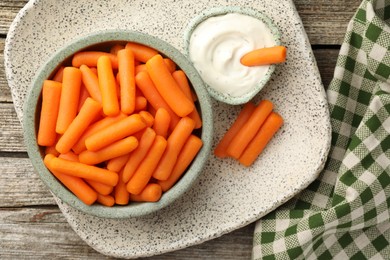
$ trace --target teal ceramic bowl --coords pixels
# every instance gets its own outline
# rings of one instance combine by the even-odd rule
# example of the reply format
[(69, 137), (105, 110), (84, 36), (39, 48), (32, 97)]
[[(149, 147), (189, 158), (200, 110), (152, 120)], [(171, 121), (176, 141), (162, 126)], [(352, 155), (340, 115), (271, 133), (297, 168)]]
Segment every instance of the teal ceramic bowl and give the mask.
[[(203, 167), (207, 161), (210, 153), (213, 134), (213, 127), (211, 101), (203, 82), (195, 69), (186, 57), (179, 51), (169, 44), (155, 37), (138, 32), (130, 31), (115, 30), (113, 31), (102, 31), (82, 37), (71, 42), (55, 53), (38, 71), (29, 90), (27, 100), (24, 109), (24, 137), (28, 153), (34, 167), (42, 180), (54, 195), (64, 202), (77, 209), (87, 214), (105, 218), (114, 218), (118, 219), (123, 218), (138, 217), (155, 212), (171, 204), (190, 188), (197, 178), (202, 172)], [(107, 207), (96, 204), (89, 206), (83, 203), (75, 196), (54, 177), (45, 166), (43, 162), (43, 149), (37, 145), (37, 127), (39, 123), (41, 92), (43, 81), (51, 77), (58, 67), (65, 62), (75, 53), (81, 50), (89, 48), (93, 49), (97, 46), (107, 46), (122, 42), (130, 42), (142, 43), (157, 50), (165, 56), (173, 60), (187, 75), (190, 82), (198, 97), (199, 109), (203, 121), (203, 125), (198, 133), (203, 142), (203, 146), (194, 160), (180, 180), (169, 191), (165, 192), (158, 202), (144, 202), (138, 203), (132, 202), (125, 206), (116, 205), (112, 207)]]
[[(191, 40), (194, 30), (203, 22), (210, 18), (235, 13), (253, 17), (264, 23), (269, 30), (276, 45), (281, 45), (281, 35), (279, 30), (275, 23), (264, 13), (254, 9), (238, 6), (221, 6), (207, 9), (200, 13), (193, 19), (189, 23), (185, 32), (184, 37), (185, 51), (187, 56), (191, 61), (190, 46)], [(243, 104), (249, 101), (260, 92), (270, 79), (275, 69), (276, 65), (270, 65), (265, 74), (257, 83), (254, 87), (239, 96), (235, 95), (231, 95), (217, 90), (205, 80), (205, 83), (207, 90), (212, 97), (217, 100), (228, 104), (235, 105)], [(216, 42), (223, 43), (217, 36), (214, 40), (214, 44)], [(205, 69), (198, 67), (195, 63), (195, 66), (200, 72)], [(209, 37), (213, 37), (210, 34)], [(238, 33), (242, 30), (238, 31)]]

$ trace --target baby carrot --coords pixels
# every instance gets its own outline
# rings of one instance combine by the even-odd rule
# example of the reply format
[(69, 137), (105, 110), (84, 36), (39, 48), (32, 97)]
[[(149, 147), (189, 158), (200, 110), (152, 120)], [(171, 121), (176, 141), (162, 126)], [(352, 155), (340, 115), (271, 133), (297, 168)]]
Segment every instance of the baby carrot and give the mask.
[(73, 56), (72, 61), (72, 66), (75, 67), (79, 68), (83, 64), (88, 66), (89, 67), (97, 67), (98, 60), (101, 56), (105, 56), (109, 58), (113, 69), (117, 69), (118, 67), (118, 63), (117, 56), (113, 54), (105, 52), (95, 51), (83, 51), (78, 53), (77, 53)]
[(227, 154), (233, 158), (238, 159), (241, 155), (244, 150), (256, 134), (265, 120), (272, 111), (274, 105), (270, 101), (266, 100), (262, 100), (257, 106), (247, 121), (234, 137), (231, 141), (227, 149)]
[(51, 146), (55, 144), (57, 136), (56, 129), (56, 124), (58, 115), (60, 99), (61, 97), (62, 84), (58, 82), (51, 80), (45, 80), (43, 84), (42, 91), (42, 106), (40, 115), (40, 119), (38, 132), (37, 139), (38, 144), (42, 146)]
[(283, 123), (283, 119), (278, 113), (272, 112), (267, 118), (264, 123), (261, 127), (256, 135), (252, 140), (244, 151), (239, 159), (240, 163), (246, 166), (250, 166), (260, 154), (264, 149), (271, 139), (280, 128)]
[(252, 114), (256, 107), (254, 103), (250, 101), (250, 102), (246, 103), (240, 112), (235, 121), (230, 127), (223, 137), (219, 142), (214, 151), (214, 153), (217, 157), (222, 158), (226, 157), (228, 156), (227, 151), (227, 149), (231, 141), (237, 134), (243, 126), (248, 120)]
[(153, 143), (156, 136), (156, 134), (152, 129), (148, 127), (144, 131), (139, 141), (139, 145), (138, 146), (130, 155), (128, 160), (125, 165), (123, 169), (123, 180), (126, 184), (128, 182), (135, 172), (137, 168), (146, 155)]
[(145, 110), (147, 106), (147, 99), (145, 97), (141, 96), (137, 96), (135, 100), (135, 111), (138, 111)]
[(164, 58), (164, 60), (163, 58), (164, 62), (168, 69), (170, 73), (173, 73), (176, 69), (176, 65), (172, 60), (168, 58)]
[(154, 84), (158, 91), (166, 102), (175, 113), (180, 117), (184, 117), (191, 113), (194, 109), (194, 104), (191, 100), (187, 98), (174, 79), (165, 64), (161, 55), (156, 55), (148, 60), (146, 64), (147, 70)]
[(120, 110), (119, 107), (117, 91), (116, 86), (116, 81), (113, 72), (110, 60), (107, 56), (102, 56), (98, 59), (97, 63), (99, 87), (102, 97), (102, 101), (103, 111), (105, 115), (110, 116), (114, 116), (118, 114)]
[(113, 45), (110, 49), (110, 53), (116, 55), (117, 55), (118, 51), (124, 49), (125, 47), (125, 46), (120, 44), (117, 44)]
[(110, 207), (114, 206), (115, 205), (115, 201), (114, 197), (110, 195), (106, 195), (98, 194), (97, 197), (97, 202), (105, 206)]
[(128, 42), (125, 47), (126, 48), (130, 49), (133, 52), (135, 59), (144, 63), (146, 63), (149, 59), (158, 54), (158, 51), (150, 47), (140, 44), (132, 42)]
[(119, 172), (119, 179), (118, 183), (115, 187), (114, 189), (114, 193), (115, 203), (119, 205), (127, 205), (129, 201), (129, 195), (130, 195), (126, 188), (126, 184), (122, 179), (122, 172), (123, 171)]
[(179, 117), (169, 106), (159, 93), (156, 88), (148, 73), (146, 72), (141, 72), (137, 74), (135, 78), (137, 86), (142, 92), (146, 99), (147, 99), (149, 103), (156, 111), (161, 107), (167, 110), (171, 117), (170, 128), (171, 129), (173, 129), (176, 125), (180, 119)]
[(131, 153), (114, 158), (110, 159), (107, 164), (107, 169), (116, 172), (120, 172), (126, 164), (129, 158)]
[(145, 122), (147, 127), (151, 127), (153, 125), (154, 121), (154, 117), (147, 111), (140, 111), (139, 114), (143, 119)]
[(90, 205), (94, 203), (97, 199), (98, 194), (81, 179), (81, 178), (64, 174), (51, 168), (50, 163), (54, 158), (57, 158), (53, 155), (48, 155), (44, 157), (44, 162), (46, 166), (57, 179), (66, 187), (77, 197), (83, 202), (88, 205)]
[(120, 100), (121, 110), (123, 113), (130, 114), (134, 112), (135, 106), (135, 97), (136, 93), (135, 82), (134, 76), (135, 78), (134, 57), (133, 52), (129, 48), (125, 49), (119, 50), (117, 54), (118, 58), (118, 67), (120, 87)]
[(101, 104), (91, 98), (87, 98), (79, 113), (71, 123), (65, 132), (58, 141), (56, 145), (56, 150), (61, 153), (65, 153), (69, 152), (76, 143), (95, 117), (100, 113), (101, 109)]
[(63, 66), (61, 66), (57, 71), (53, 77), (52, 79), (53, 81), (62, 82), (63, 75), (63, 71), (65, 67)]
[(168, 134), (169, 127), (170, 121), (171, 119), (169, 114), (166, 109), (162, 108), (159, 108), (156, 112), (153, 126), (153, 130), (155, 131), (157, 135), (164, 136), (162, 137), (167, 138)]
[(50, 154), (51, 154), (57, 157), (58, 156), (61, 154), (55, 149), (55, 145), (51, 146), (49, 146), (45, 148), (45, 155)]
[(91, 151), (87, 150), (80, 153), (79, 158), (80, 162), (90, 165), (94, 165), (113, 158), (127, 154), (134, 150), (138, 145), (138, 141), (134, 136), (130, 136), (115, 142), (97, 151)]
[(131, 201), (140, 202), (155, 202), (159, 201), (162, 195), (162, 190), (159, 184), (153, 183), (148, 183), (139, 195), (130, 194), (130, 199)]
[(83, 65), (80, 66), (80, 70), (82, 74), (82, 80), (85, 86), (91, 97), (100, 103), (102, 103), (102, 98), (101, 93), (99, 87), (99, 83), (97, 75), (87, 66), (83, 64)]
[(133, 114), (129, 116), (102, 129), (94, 133), (85, 139), (85, 144), (88, 150), (92, 151), (96, 151), (114, 142), (131, 135), (145, 128), (146, 124), (143, 118), (138, 114)]
[(76, 116), (78, 107), (80, 93), (81, 81), (81, 73), (79, 69), (71, 67), (65, 67), (63, 73), (63, 77), (61, 97), (60, 99), (58, 115), (56, 126), (56, 132), (62, 135)]
[(240, 60), (241, 64), (245, 65), (246, 66), (255, 66), (264, 65), (275, 64), (285, 62), (286, 58), (286, 51), (287, 53), (286, 47), (282, 46), (272, 46), (274, 47), (263, 48), (257, 49), (249, 52), (242, 56)]
[(139, 166), (136, 171), (127, 184), (127, 189), (129, 193), (138, 195), (145, 187), (148, 183), (161, 157), (162, 156), (167, 145), (167, 141), (161, 136), (156, 136), (156, 137), (150, 149), (145, 157)]
[(112, 117), (106, 117), (95, 123), (89, 126), (82, 135), (72, 149), (76, 154), (78, 154), (85, 150), (86, 150), (85, 141), (89, 136), (98, 131), (108, 126), (125, 118), (126, 118), (126, 114), (121, 113), (116, 116)]
[(136, 66), (135, 67), (135, 75), (142, 71), (147, 71), (146, 66), (146, 64), (140, 64)]
[[(108, 170), (93, 166), (88, 165), (78, 162), (70, 161), (60, 158), (54, 157), (48, 161), (48, 168), (61, 173), (69, 175), (96, 181), (105, 184), (112, 186), (116, 185), (118, 181), (118, 174), (114, 172)], [(48, 156), (54, 156), (52, 155), (45, 155)]]
[(85, 87), (83, 83), (82, 82), (80, 89), (80, 93), (78, 105), (78, 113), (81, 109), (81, 108), (88, 97), (90, 97), (89, 93)]
[(191, 134), (194, 129), (195, 123), (192, 119), (188, 117), (183, 117), (179, 122), (175, 128), (169, 136), (167, 140), (167, 147), (162, 157), (153, 174), (153, 177), (158, 180), (167, 180), (169, 177), (175, 164), (180, 151), (188, 138)]
[[(173, 78), (174, 78), (178, 85), (189, 100), (192, 100), (192, 95), (190, 86), (187, 77), (183, 71), (181, 70), (177, 70), (172, 73)], [(199, 129), (202, 125), (202, 121), (200, 116), (196, 108), (194, 108), (194, 109), (188, 116), (195, 121), (195, 129)]]
[(164, 192), (170, 189), (179, 179), (193, 160), (199, 151), (203, 144), (202, 140), (195, 135), (191, 135), (187, 140), (179, 154), (176, 162), (171, 174), (167, 180), (163, 181), (158, 181), (158, 183), (162, 188)]

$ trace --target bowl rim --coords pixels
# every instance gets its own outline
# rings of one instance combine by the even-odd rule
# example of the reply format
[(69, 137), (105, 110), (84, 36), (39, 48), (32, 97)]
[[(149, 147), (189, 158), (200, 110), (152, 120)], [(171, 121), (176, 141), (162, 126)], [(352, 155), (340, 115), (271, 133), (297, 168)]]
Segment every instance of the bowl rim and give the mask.
[[(202, 11), (188, 23), (184, 33), (184, 42), (185, 54), (192, 63), (189, 52), (190, 40), (193, 32), (199, 24), (211, 17), (225, 15), (231, 13), (237, 13), (254, 17), (265, 23), (270, 30), (274, 39), (276, 45), (281, 45), (281, 34), (278, 28), (272, 19), (263, 12), (254, 8), (238, 6), (221, 6), (205, 9)], [(219, 101), (232, 105), (240, 105), (249, 101), (257, 95), (270, 79), (277, 65), (272, 64), (265, 75), (252, 90), (245, 94), (240, 96), (232, 96), (228, 94), (219, 92), (210, 86), (205, 82), (205, 86), (211, 97)]]
[[(66, 44), (54, 53), (38, 70), (28, 90), (26, 102), (24, 103), (23, 132), (28, 154), (36, 171), (41, 179), (53, 194), (55, 195), (62, 201), (76, 209), (88, 214), (98, 217), (119, 219), (144, 216), (157, 211), (171, 204), (189, 189), (194, 183), (202, 172), (204, 166), (208, 160), (211, 148), (213, 136), (213, 113), (211, 105), (211, 100), (206, 89), (203, 81), (190, 61), (177, 49), (167, 42), (151, 35), (136, 31), (126, 30), (103, 30), (84, 35), (73, 40)], [(54, 177), (44, 164), (40, 148), (37, 143), (36, 135), (37, 129), (37, 104), (41, 94), (42, 85), (44, 80), (49, 78), (58, 66), (75, 53), (79, 51), (101, 43), (110, 42), (118, 42), (120, 41), (130, 41), (150, 46), (171, 59), (185, 72), (197, 95), (203, 123), (201, 134), (203, 145), (195, 158), (179, 182), (183, 185), (174, 185), (169, 191), (165, 192), (159, 201), (151, 203), (146, 202), (136, 203), (134, 202), (125, 206), (116, 205), (113, 207), (108, 207), (96, 204), (88, 206), (80, 200)]]

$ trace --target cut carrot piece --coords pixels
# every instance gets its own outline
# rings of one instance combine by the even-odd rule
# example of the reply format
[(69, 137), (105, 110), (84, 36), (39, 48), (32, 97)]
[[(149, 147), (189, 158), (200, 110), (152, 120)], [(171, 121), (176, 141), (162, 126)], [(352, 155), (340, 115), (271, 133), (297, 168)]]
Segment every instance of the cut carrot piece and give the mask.
[(78, 113), (81, 109), (81, 108), (88, 97), (90, 97), (89, 93), (85, 87), (83, 83), (82, 82), (80, 89), (80, 93), (78, 105)]
[(113, 45), (110, 49), (110, 53), (116, 55), (117, 55), (118, 51), (124, 49), (125, 47), (125, 46), (120, 44), (117, 44)]
[(128, 182), (135, 172), (137, 168), (140, 164), (146, 155), (153, 143), (156, 136), (156, 134), (150, 127), (146, 128), (141, 137), (139, 143), (138, 147), (131, 153), (128, 160), (125, 165), (123, 169), (123, 180), (126, 184)]
[(96, 192), (84, 182), (81, 178), (64, 174), (52, 168), (50, 162), (55, 158), (57, 158), (53, 155), (48, 155), (44, 157), (44, 162), (46, 166), (57, 179), (66, 187), (77, 197), (83, 202), (88, 205), (92, 205), (97, 199), (98, 196)]
[(131, 153), (129, 153), (109, 160), (107, 164), (107, 169), (116, 172), (120, 172), (126, 164), (129, 158)]
[(130, 194), (130, 199), (131, 201), (142, 202), (155, 202), (159, 201), (162, 195), (162, 189), (160, 185), (156, 183), (150, 183), (146, 185), (146, 186), (139, 195)]
[(171, 119), (169, 114), (166, 109), (163, 108), (159, 108), (156, 113), (155, 116), (154, 124), (153, 125), (153, 129), (156, 133), (156, 134), (164, 137), (165, 139), (166, 137), (167, 139), (170, 122)]
[(148, 73), (146, 72), (140, 72), (135, 76), (137, 86), (142, 92), (145, 97), (148, 101), (149, 103), (156, 111), (161, 107), (167, 110), (171, 117), (170, 128), (171, 129), (173, 129), (176, 125), (179, 122), (180, 118), (170, 107), (162, 97), (156, 88)]
[(98, 194), (97, 201), (99, 203), (105, 206), (110, 207), (114, 206), (115, 205), (115, 201), (114, 197), (110, 195), (106, 195)]
[(143, 119), (145, 122), (147, 127), (152, 127), (152, 126), (154, 123), (154, 117), (147, 111), (140, 111), (139, 114)]
[(71, 67), (65, 67), (63, 73), (63, 79), (61, 96), (60, 100), (59, 109), (56, 127), (56, 133), (63, 134), (77, 114), (80, 93), (81, 81), (81, 73), (79, 69)]
[(99, 87), (99, 81), (97, 76), (92, 69), (85, 65), (80, 65), (80, 70), (82, 74), (82, 80), (85, 86), (91, 97), (100, 103), (102, 103), (102, 98), (101, 93)]
[(51, 146), (49, 146), (45, 148), (45, 155), (50, 154), (51, 154), (57, 157), (58, 156), (61, 154), (55, 149), (55, 145)]
[(135, 111), (147, 110), (146, 109), (147, 105), (147, 99), (145, 97), (141, 96), (137, 96), (135, 100)]
[(247, 121), (231, 141), (227, 149), (227, 154), (233, 158), (238, 159), (249, 143), (253, 138), (256, 134), (265, 120), (272, 111), (274, 105), (270, 101), (266, 100), (262, 100), (258, 105), (253, 112), (250, 117)]
[(40, 115), (40, 119), (38, 132), (37, 139), (38, 144), (42, 146), (52, 146), (55, 144), (57, 137), (56, 128), (56, 124), (58, 116), (59, 106), (61, 96), (62, 84), (58, 82), (50, 80), (45, 80), (43, 84), (42, 91), (42, 106)]
[(65, 68), (64, 66), (60, 66), (60, 67), (55, 74), (52, 79), (53, 81), (60, 82), (62, 83), (63, 73), (64, 68)]
[(191, 134), (194, 129), (195, 123), (192, 119), (188, 117), (183, 117), (179, 122), (168, 138), (167, 141), (167, 146), (166, 150), (154, 172), (153, 177), (158, 180), (167, 180), (169, 177), (175, 164), (180, 151), (188, 138)]
[(163, 58), (164, 62), (168, 69), (170, 73), (173, 73), (176, 69), (176, 65), (172, 60), (168, 58), (164, 58), (164, 60)]
[(84, 104), (79, 113), (71, 123), (65, 132), (58, 141), (56, 145), (56, 150), (61, 153), (65, 153), (69, 152), (76, 143), (95, 117), (100, 113), (101, 109), (101, 104), (91, 98), (87, 98)]
[(84, 51), (75, 54), (72, 59), (72, 66), (75, 67), (79, 68), (83, 64), (88, 66), (89, 67), (97, 67), (98, 60), (101, 56), (105, 56), (109, 58), (113, 69), (117, 69), (118, 67), (118, 63), (117, 56), (113, 54), (105, 52), (95, 51)]
[(120, 87), (120, 100), (121, 110), (123, 113), (130, 114), (134, 112), (135, 106), (135, 97), (136, 93), (135, 82), (135, 78), (134, 80), (135, 75), (134, 56), (132, 51), (128, 48), (124, 49), (118, 51), (118, 68)]
[(239, 159), (240, 163), (246, 166), (252, 165), (255, 160), (261, 153), (272, 138), (275, 134), (280, 128), (283, 124), (283, 119), (278, 113), (272, 112), (267, 118), (264, 123), (261, 127), (256, 135), (248, 145), (244, 151)]
[(118, 114), (120, 110), (119, 107), (116, 82), (113, 72), (110, 60), (107, 56), (102, 56), (98, 59), (97, 66), (98, 72), (99, 88), (101, 92), (102, 97), (102, 101), (103, 111), (105, 115), (110, 116), (114, 116)]
[(140, 64), (136, 66), (135, 67), (135, 74), (136, 76), (139, 72), (143, 71), (147, 71), (146, 66), (146, 64)]
[(189, 99), (186, 96), (180, 88), (172, 76), (164, 62), (164, 61), (161, 55), (155, 55), (154, 57), (148, 60), (146, 64), (147, 70), (155, 86), (160, 94), (173, 111), (180, 117), (184, 117), (191, 113), (194, 109), (194, 103)]
[(85, 143), (88, 150), (92, 151), (96, 151), (117, 141), (121, 139), (131, 135), (145, 128), (146, 124), (143, 118), (138, 114), (133, 114), (125, 118), (112, 124), (94, 133), (85, 139)]
[(130, 49), (133, 52), (135, 59), (144, 63), (146, 63), (149, 59), (158, 54), (158, 51), (150, 47), (140, 44), (132, 42), (128, 42), (125, 47), (126, 48)]
[(189, 166), (196, 156), (203, 144), (202, 140), (198, 137), (192, 134), (187, 140), (179, 154), (176, 162), (171, 174), (167, 180), (163, 181), (158, 181), (158, 183), (162, 188), (164, 192), (170, 189), (179, 179), (183, 174), (187, 168)]
[(241, 64), (245, 65), (246, 66), (254, 66), (265, 65), (276, 64), (285, 62), (287, 49), (283, 46), (273, 46), (275, 47), (270, 47), (257, 49), (249, 52), (244, 55), (240, 60)]
[(129, 203), (129, 199), (130, 195), (128, 191), (127, 192), (126, 184), (122, 179), (122, 172), (120, 172), (119, 175), (119, 179), (118, 183), (115, 187), (114, 189), (114, 193), (115, 203), (119, 205), (126, 205)]
[(138, 145), (138, 141), (134, 136), (129, 136), (129, 137), (122, 139), (111, 144), (97, 151), (91, 151), (87, 150), (80, 153), (79, 158), (80, 162), (90, 165), (94, 165), (113, 158), (127, 154), (134, 150)]
[(127, 189), (129, 193), (138, 195), (145, 188), (152, 176), (153, 172), (157, 165), (160, 159), (164, 152), (167, 145), (167, 141), (161, 136), (156, 136), (156, 137), (150, 149), (145, 157), (142, 161), (136, 171), (127, 184)]
[(227, 151), (227, 149), (231, 141), (237, 134), (243, 126), (248, 120), (252, 114), (256, 107), (254, 103), (250, 101), (250, 102), (246, 103), (240, 112), (235, 121), (228, 130), (215, 148), (214, 153), (217, 157), (222, 158), (226, 157), (228, 156)]

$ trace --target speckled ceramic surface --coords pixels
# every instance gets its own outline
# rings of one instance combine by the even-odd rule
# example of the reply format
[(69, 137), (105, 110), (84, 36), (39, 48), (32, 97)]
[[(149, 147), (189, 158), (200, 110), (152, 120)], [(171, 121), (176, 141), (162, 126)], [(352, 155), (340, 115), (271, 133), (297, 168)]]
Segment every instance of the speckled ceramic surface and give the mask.
[[(155, 37), (142, 33), (126, 30), (112, 29), (93, 33), (77, 38), (56, 52), (39, 70), (34, 78), (33, 83), (29, 90), (24, 107), (23, 122), (24, 138), (29, 156), (32, 162), (34, 167), (44, 182), (57, 197), (66, 203), (83, 212), (95, 216), (107, 218), (117, 218), (139, 217), (159, 210), (170, 204), (188, 190), (202, 172), (202, 168), (207, 161), (210, 153), (213, 134), (213, 120), (211, 104), (211, 100), (206, 90), (203, 82), (196, 70), (191, 63), (182, 53), (165, 42)], [(155, 49), (175, 62), (186, 74), (196, 92), (199, 102), (202, 119), (202, 127), (201, 138), (204, 144), (186, 173), (177, 184), (168, 191), (164, 193), (160, 200), (155, 203), (131, 203), (125, 206), (121, 206), (107, 207), (95, 204), (88, 206), (81, 201), (71, 192), (62, 185), (48, 170), (43, 162), (43, 157), (37, 144), (36, 132), (37, 132), (36, 126), (39, 125), (37, 107), (38, 102), (41, 96), (41, 91), (44, 80), (49, 78), (58, 67), (61, 64), (75, 53), (83, 49), (88, 48), (96, 50), (92, 47), (97, 44), (104, 44), (104, 42), (112, 46), (117, 42), (135, 42), (149, 46)]]
[[(277, 67), (271, 79), (255, 100), (267, 98), (274, 102), (276, 111), (284, 117), (286, 123), (252, 167), (246, 169), (232, 160), (220, 160), (211, 155), (201, 177), (186, 194), (169, 206), (158, 212), (144, 217), (121, 220), (107, 220), (87, 215), (68, 206), (57, 199), (59, 206), (71, 226), (79, 236), (96, 250), (107, 255), (128, 258), (153, 255), (175, 250), (206, 241), (251, 223), (276, 208), (303, 189), (317, 177), (325, 162), (330, 142), (330, 125), (326, 97), (312, 51), (300, 19), (291, 0), (234, 1), (216, 0), (179, 1), (169, 0), (152, 1), (136, 0), (91, 1), (81, 0), (59, 1), (53, 0), (29, 1), (16, 18), (10, 29), (6, 43), (5, 53), (6, 73), (18, 116), (22, 118), (24, 102), (28, 87), (37, 70), (49, 56), (64, 44), (78, 36), (94, 31), (109, 28), (126, 28), (143, 32), (156, 36), (170, 43), (178, 49), (184, 52), (184, 32), (191, 19), (204, 10), (217, 6), (238, 5), (252, 8), (265, 12), (275, 23), (282, 33), (281, 42), (288, 47), (289, 61)], [(218, 141), (239, 112), (240, 107), (214, 101), (214, 144)]]

